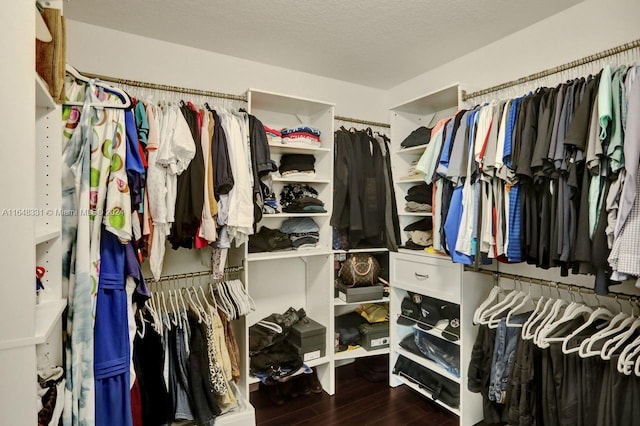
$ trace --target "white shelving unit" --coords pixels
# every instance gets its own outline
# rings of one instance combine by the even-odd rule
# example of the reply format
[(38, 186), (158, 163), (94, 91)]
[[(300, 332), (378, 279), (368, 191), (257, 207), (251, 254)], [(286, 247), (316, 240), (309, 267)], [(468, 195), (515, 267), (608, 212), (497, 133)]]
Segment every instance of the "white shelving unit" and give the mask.
[[(491, 280), (463, 270), (461, 265), (452, 263), (449, 257), (424, 251), (400, 248), (397, 253), (390, 253), (391, 311), (390, 386), (406, 385), (432, 400), (432, 395), (425, 389), (406, 378), (392, 373), (398, 356), (403, 356), (459, 385), (460, 401), (459, 407), (450, 407), (439, 400), (435, 402), (460, 417), (460, 426), (474, 425), (483, 418), (481, 396), (467, 391), (467, 370), (477, 330), (472, 321), (473, 313), (492, 284)], [(409, 167), (423, 155), (426, 145), (402, 149), (400, 143), (412, 132), (422, 125), (431, 129), (440, 119), (454, 115), (460, 104), (460, 84), (452, 85), (406, 102), (391, 109), (392, 164), (399, 220), (402, 234), (402, 245), (409, 239), (403, 228), (424, 217), (432, 217), (432, 213), (404, 212), (405, 196), (409, 188), (423, 181), (419, 179), (399, 179), (408, 174)], [(459, 378), (435, 363), (398, 346), (402, 339), (414, 331), (414, 324), (404, 325), (396, 323), (401, 313), (401, 304), (408, 292), (420, 294), (458, 305), (460, 309), (460, 340), (452, 341), (445, 338), (441, 328), (428, 326), (420, 328), (429, 335), (450, 343), (452, 347), (460, 351)]]
[[(310, 147), (282, 144), (270, 144), (271, 157), (279, 167), (282, 154), (310, 154), (315, 156), (315, 177), (287, 178), (273, 177), (273, 190), (280, 205), (280, 193), (284, 185), (295, 183), (307, 184), (316, 189), (327, 213), (283, 213), (264, 216), (257, 226), (258, 231), (262, 225), (278, 230), (284, 220), (294, 217), (311, 217), (319, 226), (320, 239), (317, 248), (260, 253), (246, 253), (246, 288), (256, 304), (256, 310), (246, 317), (246, 347), (248, 347), (248, 327), (272, 313), (283, 313), (290, 307), (297, 309), (303, 308), (308, 317), (326, 327), (326, 341), (325, 356), (305, 363), (311, 367), (316, 367), (324, 391), (331, 395), (335, 392), (335, 380), (333, 354), (333, 275), (332, 232), (329, 222), (332, 205), (334, 104), (250, 88), (247, 93), (248, 111), (259, 119), (264, 125), (277, 129), (308, 125), (321, 131), (321, 147)], [(250, 376), (247, 369), (246, 387), (259, 381)], [(248, 351), (245, 362), (249, 365)]]

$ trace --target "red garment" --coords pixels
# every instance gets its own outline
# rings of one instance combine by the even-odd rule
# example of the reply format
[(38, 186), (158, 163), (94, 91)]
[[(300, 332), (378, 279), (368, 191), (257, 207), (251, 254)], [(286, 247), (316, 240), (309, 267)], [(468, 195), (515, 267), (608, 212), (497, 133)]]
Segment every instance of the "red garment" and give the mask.
[(271, 128), (265, 125), (263, 125), (264, 129), (266, 133), (270, 133), (277, 136), (281, 137), (282, 135), (283, 134), (279, 131)]
[(316, 141), (320, 142), (320, 137), (316, 135), (306, 132), (295, 132), (287, 134), (283, 138), (283, 139), (287, 139), (288, 138), (293, 139), (302, 137)]
[(140, 389), (138, 379), (136, 378), (131, 389), (131, 408), (132, 414), (133, 426), (143, 426), (142, 413), (142, 406)]

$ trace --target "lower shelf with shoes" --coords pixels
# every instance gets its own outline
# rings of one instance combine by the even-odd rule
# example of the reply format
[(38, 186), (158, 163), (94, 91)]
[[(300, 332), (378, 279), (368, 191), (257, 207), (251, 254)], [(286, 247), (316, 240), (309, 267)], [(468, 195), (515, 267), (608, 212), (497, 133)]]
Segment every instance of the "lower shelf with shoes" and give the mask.
[(289, 400), (314, 394), (318, 394), (323, 392), (322, 386), (318, 378), (317, 368), (312, 368), (309, 373), (300, 374), (288, 377), (284, 380), (268, 384), (261, 384), (258, 391), (267, 393), (271, 402), (275, 405), (283, 405)]

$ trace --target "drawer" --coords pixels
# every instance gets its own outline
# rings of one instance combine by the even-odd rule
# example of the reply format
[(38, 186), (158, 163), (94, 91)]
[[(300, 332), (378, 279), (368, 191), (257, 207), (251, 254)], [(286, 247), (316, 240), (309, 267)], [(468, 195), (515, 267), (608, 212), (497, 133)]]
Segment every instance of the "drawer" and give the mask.
[(461, 276), (460, 269), (460, 265), (454, 264), (447, 259), (440, 259), (423, 256), (417, 256), (398, 253), (392, 253), (391, 280), (391, 285), (403, 288), (443, 300), (450, 301), (459, 304), (461, 296), (460, 285)]

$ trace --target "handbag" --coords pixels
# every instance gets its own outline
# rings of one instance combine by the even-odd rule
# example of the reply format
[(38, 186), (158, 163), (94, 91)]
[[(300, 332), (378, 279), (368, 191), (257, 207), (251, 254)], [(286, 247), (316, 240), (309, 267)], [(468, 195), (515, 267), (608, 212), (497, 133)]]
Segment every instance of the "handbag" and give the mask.
[(343, 262), (339, 271), (339, 276), (345, 286), (349, 287), (373, 285), (378, 281), (378, 276), (380, 272), (380, 264), (374, 257), (368, 254), (358, 253), (350, 255), (347, 260)]

